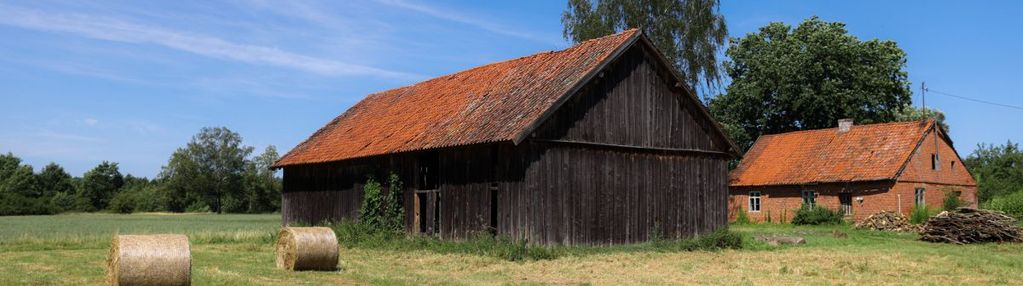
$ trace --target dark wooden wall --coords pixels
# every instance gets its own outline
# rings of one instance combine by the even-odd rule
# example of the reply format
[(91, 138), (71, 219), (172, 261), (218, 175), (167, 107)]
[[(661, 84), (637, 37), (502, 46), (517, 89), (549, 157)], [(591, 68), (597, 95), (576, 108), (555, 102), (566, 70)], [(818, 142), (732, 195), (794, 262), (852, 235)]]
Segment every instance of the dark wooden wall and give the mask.
[[(540, 243), (591, 244), (629, 243), (646, 240), (655, 230), (667, 237), (682, 238), (719, 229), (727, 225), (727, 156), (723, 139), (711, 134), (712, 123), (693, 108), (701, 108), (682, 96), (663, 68), (656, 64), (646, 47), (639, 45), (628, 51), (601, 76), (574, 96), (537, 129), (533, 136), (516, 146), (506, 142), (435, 150), (439, 157), (440, 177), (438, 197), (441, 237), (457, 238), (492, 229), (498, 234)], [(315, 222), (356, 217), (361, 199), (361, 189), (368, 173), (383, 178), (390, 171), (398, 173), (407, 187), (403, 194), (407, 225), (412, 232), (412, 215), (418, 151), (334, 163), (287, 167), (284, 172), (285, 188), (282, 214), (285, 222)]]

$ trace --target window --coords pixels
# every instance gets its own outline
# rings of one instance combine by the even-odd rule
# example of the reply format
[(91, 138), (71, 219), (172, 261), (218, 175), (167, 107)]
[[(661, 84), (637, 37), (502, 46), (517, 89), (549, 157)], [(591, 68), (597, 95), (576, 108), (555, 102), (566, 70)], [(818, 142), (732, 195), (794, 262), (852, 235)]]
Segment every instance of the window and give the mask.
[(749, 211), (752, 212), (759, 212), (761, 208), (761, 193), (756, 191), (752, 192), (749, 192)]
[(931, 160), (932, 166), (932, 170), (940, 170), (940, 156), (936, 153), (932, 153)]
[(956, 163), (955, 161), (951, 161), (950, 164), (950, 170), (954, 170), (954, 168)]
[(916, 188), (915, 191), (915, 203), (918, 207), (925, 204), (925, 189), (923, 188)]
[(802, 196), (803, 204), (808, 206), (813, 207), (815, 203), (816, 194), (815, 191), (811, 190), (803, 190), (802, 192)]

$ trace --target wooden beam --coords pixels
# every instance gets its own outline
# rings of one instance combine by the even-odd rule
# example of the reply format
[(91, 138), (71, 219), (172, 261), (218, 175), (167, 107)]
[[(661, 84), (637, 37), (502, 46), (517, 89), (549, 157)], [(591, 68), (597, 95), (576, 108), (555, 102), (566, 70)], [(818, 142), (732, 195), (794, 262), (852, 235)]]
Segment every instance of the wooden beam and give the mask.
[(572, 145), (595, 147), (601, 148), (647, 152), (657, 152), (683, 154), (696, 154), (732, 157), (731, 153), (707, 150), (693, 149), (670, 148), (641, 146), (625, 145), (605, 143), (587, 142), (583, 141), (565, 140), (532, 139), (531, 139), (532, 142)]

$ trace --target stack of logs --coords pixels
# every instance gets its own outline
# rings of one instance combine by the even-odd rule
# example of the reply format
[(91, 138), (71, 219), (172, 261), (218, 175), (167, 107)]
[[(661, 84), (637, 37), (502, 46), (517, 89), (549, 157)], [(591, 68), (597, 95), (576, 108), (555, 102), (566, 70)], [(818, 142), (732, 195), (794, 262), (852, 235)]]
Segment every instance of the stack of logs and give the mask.
[(913, 225), (903, 216), (895, 212), (889, 211), (884, 211), (872, 215), (865, 219), (855, 224), (856, 229), (865, 229), (882, 231), (903, 232), (915, 232), (919, 231), (919, 226)]
[(921, 231), (921, 240), (932, 242), (941, 242), (959, 244), (990, 242), (1023, 242), (1023, 234), (1015, 219), (1000, 212), (967, 208), (959, 208), (953, 211), (945, 211), (928, 220)]

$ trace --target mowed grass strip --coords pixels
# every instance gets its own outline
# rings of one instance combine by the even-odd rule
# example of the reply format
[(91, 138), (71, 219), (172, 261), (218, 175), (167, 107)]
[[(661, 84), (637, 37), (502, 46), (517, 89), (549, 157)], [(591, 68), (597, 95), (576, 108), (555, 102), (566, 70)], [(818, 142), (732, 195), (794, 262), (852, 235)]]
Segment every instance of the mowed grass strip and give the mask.
[[(514, 261), (489, 256), (408, 249), (398, 251), (377, 248), (341, 247), (341, 272), (289, 272), (274, 268), (272, 242), (258, 234), (276, 231), (279, 226), (279, 215), (112, 215), (78, 214), (45, 217), (0, 217), (0, 271), (0, 285), (68, 285), (99, 284), (103, 283), (107, 250), (112, 233), (185, 233), (193, 237), (193, 281), (195, 285), (300, 285), (351, 284), (417, 285), (591, 284), (595, 285), (688, 284), (815, 284), (1004, 285), (1023, 281), (1023, 247), (1019, 244), (995, 244), (960, 246), (919, 242), (914, 234), (895, 234), (853, 230), (846, 226), (816, 227), (796, 227), (785, 225), (738, 225), (731, 228), (749, 238), (756, 234), (799, 235), (808, 238), (804, 246), (772, 247), (750, 241), (744, 250), (676, 252), (642, 251), (643, 247), (613, 247), (606, 250), (585, 249), (572, 251), (555, 259)], [(47, 241), (57, 241), (71, 238), (60, 247), (41, 245)], [(831, 234), (836, 230), (848, 233), (848, 238), (837, 238)], [(87, 224), (62, 228), (69, 221)]]

